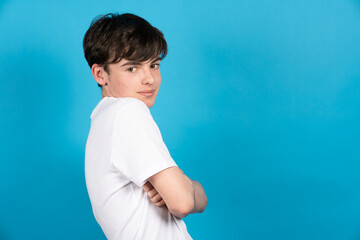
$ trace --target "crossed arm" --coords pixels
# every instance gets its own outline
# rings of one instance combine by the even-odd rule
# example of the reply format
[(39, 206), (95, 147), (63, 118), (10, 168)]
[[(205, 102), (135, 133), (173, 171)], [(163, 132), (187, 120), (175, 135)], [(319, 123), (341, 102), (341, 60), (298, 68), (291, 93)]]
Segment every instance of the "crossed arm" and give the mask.
[(154, 204), (156, 206), (160, 207), (165, 205), (174, 216), (181, 218), (185, 218), (188, 214), (202, 212), (205, 210), (207, 203), (207, 198), (204, 190), (202, 186), (199, 182), (192, 180), (184, 174), (182, 170), (177, 167), (170, 167), (150, 177), (147, 183), (143, 185), (143, 189)]

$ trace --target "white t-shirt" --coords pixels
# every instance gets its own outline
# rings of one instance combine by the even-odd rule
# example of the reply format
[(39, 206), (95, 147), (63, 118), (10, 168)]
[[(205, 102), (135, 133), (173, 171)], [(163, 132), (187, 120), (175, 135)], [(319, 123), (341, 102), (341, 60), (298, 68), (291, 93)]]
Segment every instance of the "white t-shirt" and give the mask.
[(86, 145), (85, 160), (85, 171), (86, 183), (94, 215), (108, 239), (119, 239), (130, 240), (134, 239), (157, 240), (186, 240), (191, 239), (183, 220), (172, 215), (165, 206), (159, 207), (154, 206), (142, 188), (149, 177), (167, 168), (177, 165), (171, 157), (164, 143), (160, 132), (147, 107), (142, 101), (135, 98), (121, 98), (105, 97), (99, 103), (91, 114), (91, 126)]

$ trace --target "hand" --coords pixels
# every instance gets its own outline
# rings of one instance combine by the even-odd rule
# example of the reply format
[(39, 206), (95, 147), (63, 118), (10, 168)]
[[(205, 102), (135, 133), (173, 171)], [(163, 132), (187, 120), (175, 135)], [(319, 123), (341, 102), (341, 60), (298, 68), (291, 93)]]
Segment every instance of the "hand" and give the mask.
[(143, 189), (147, 194), (148, 198), (153, 202), (155, 206), (160, 207), (165, 205), (165, 203), (161, 196), (160, 195), (150, 182), (149, 181), (144, 184)]

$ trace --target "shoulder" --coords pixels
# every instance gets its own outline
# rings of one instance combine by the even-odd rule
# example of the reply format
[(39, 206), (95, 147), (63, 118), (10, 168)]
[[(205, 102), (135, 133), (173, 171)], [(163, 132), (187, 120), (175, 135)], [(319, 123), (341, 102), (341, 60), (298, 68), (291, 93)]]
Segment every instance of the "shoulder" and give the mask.
[(117, 99), (118, 103), (114, 103), (120, 105), (117, 109), (117, 113), (118, 117), (127, 118), (152, 118), (149, 108), (147, 107), (145, 103), (140, 100), (136, 98), (132, 98), (128, 97), (129, 98), (121, 98)]
[(98, 104), (93, 111), (90, 117), (92, 120), (99, 119), (103, 120), (106, 119), (111, 119), (115, 118), (117, 120), (120, 118), (124, 120), (141, 119), (152, 119), (152, 117), (149, 109), (144, 102), (136, 98), (128, 97), (122, 97), (118, 98), (112, 97), (104, 97)]
[(146, 114), (150, 114), (150, 111), (146, 104), (140, 100), (136, 98), (128, 97), (115, 98), (113, 97), (107, 97), (106, 99), (102, 100), (103, 102), (101, 106), (101, 110), (106, 110), (113, 113), (122, 115), (126, 114), (127, 115), (139, 114), (140, 113)]
[(133, 98), (128, 97), (124, 98), (114, 98), (112, 104), (112, 110), (111, 110), (115, 115), (116, 122), (125, 122), (129, 124), (137, 124), (140, 122), (152, 122), (153, 120), (152, 116), (149, 109), (144, 102), (136, 98)]
[(142, 112), (146, 113), (150, 113), (150, 111), (149, 109), (144, 102), (136, 98), (132, 98), (128, 97), (129, 98), (124, 98), (125, 102), (126, 101), (124, 108), (126, 111)]

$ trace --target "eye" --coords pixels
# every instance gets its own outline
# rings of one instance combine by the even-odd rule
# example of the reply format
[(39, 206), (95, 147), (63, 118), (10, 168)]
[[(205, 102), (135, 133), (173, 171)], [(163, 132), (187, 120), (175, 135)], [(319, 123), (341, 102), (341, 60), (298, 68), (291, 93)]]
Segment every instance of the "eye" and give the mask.
[(134, 72), (138, 69), (135, 67), (131, 67), (126, 70), (130, 72)]
[(160, 64), (156, 63), (155, 64), (151, 64), (150, 68), (151, 67), (153, 69), (158, 69), (160, 66)]

